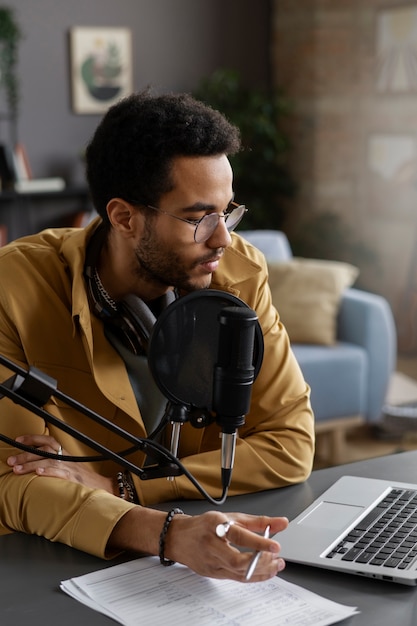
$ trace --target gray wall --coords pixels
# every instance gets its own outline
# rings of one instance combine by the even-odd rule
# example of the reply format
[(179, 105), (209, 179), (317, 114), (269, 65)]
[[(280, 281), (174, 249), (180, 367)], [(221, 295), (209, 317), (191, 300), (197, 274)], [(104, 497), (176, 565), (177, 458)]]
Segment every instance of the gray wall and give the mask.
[[(19, 72), (21, 95), (18, 136), (26, 147), (34, 176), (63, 175), (70, 184), (84, 180), (80, 154), (100, 119), (99, 115), (77, 115), (71, 109), (69, 69), (69, 29), (74, 26), (115, 26), (128, 27), (132, 30), (134, 89), (138, 90), (150, 84), (160, 91), (192, 91), (202, 76), (208, 75), (218, 67), (232, 67), (241, 71), (250, 84), (269, 84), (269, 0), (10, 0), (4, 4), (13, 8), (23, 36), (19, 50)], [(7, 130), (3, 126), (0, 140), (7, 141)]]

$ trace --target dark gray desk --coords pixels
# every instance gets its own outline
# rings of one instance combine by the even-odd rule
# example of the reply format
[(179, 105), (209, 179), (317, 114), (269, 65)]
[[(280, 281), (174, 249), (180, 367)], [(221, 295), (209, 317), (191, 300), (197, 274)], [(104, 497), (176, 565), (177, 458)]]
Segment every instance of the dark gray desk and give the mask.
[[(52, 544), (45, 539), (17, 534), (0, 537), (0, 626), (48, 626), (55, 624), (62, 626), (90, 626), (115, 624), (112, 620), (85, 607), (59, 590), (59, 581), (114, 564), (102, 561), (59, 544)], [(396, 624), (403, 626), (415, 626), (417, 622), (417, 588), (337, 573), (328, 573), (322, 570), (287, 563), (283, 577), (330, 599), (359, 607), (362, 613), (345, 622), (357, 626), (382, 626)], [(229, 498), (221, 508), (225, 511), (240, 511), (273, 515), (286, 515), (291, 519), (340, 476), (348, 474), (359, 476), (377, 477), (412, 482), (417, 478), (417, 452), (408, 452), (318, 471), (304, 484), (248, 496)], [(200, 513), (213, 507), (205, 502), (184, 502), (180, 504), (187, 513)], [(171, 508), (168, 503), (163, 509)]]

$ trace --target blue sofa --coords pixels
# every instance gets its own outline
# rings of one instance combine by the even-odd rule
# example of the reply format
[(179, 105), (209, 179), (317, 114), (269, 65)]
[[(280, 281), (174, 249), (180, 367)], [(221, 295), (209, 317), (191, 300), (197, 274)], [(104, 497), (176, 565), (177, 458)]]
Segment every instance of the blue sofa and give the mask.
[[(337, 322), (337, 342), (333, 345), (292, 344), (293, 350), (306, 380), (311, 387), (311, 400), (316, 422), (316, 434), (325, 434), (330, 439), (327, 443), (332, 462), (343, 462), (343, 447), (346, 430), (357, 424), (378, 422), (391, 376), (395, 368), (397, 347), (395, 326), (391, 309), (386, 299), (378, 295), (353, 288), (348, 288), (343, 292)], [(240, 235), (262, 251), (269, 262), (280, 262), (292, 260), (292, 250), (284, 232), (269, 230), (249, 231), (239, 231)]]

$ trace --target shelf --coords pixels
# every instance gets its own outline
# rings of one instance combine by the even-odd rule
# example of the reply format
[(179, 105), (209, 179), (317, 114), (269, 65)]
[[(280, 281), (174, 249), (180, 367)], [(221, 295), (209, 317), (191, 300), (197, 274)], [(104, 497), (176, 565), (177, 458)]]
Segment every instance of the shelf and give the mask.
[(25, 193), (18, 193), (14, 191), (4, 191), (0, 193), (0, 225), (7, 233), (7, 240), (11, 241), (17, 238), (38, 232), (47, 228), (70, 226), (74, 224), (81, 214), (90, 212), (92, 208), (88, 189), (83, 186), (68, 187), (61, 191), (41, 191)]

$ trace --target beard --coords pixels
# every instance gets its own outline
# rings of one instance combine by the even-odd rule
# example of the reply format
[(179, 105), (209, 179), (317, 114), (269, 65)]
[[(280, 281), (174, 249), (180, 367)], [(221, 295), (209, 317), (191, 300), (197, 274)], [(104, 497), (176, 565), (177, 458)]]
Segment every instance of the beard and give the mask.
[(142, 279), (151, 284), (160, 286), (164, 288), (173, 287), (179, 290), (188, 292), (209, 287), (211, 282), (211, 275), (195, 278), (191, 276), (192, 270), (203, 262), (213, 257), (213, 251), (207, 256), (194, 261), (187, 266), (179, 253), (157, 238), (155, 230), (151, 225), (152, 219), (145, 219), (145, 223), (143, 236), (134, 251), (137, 263), (135, 271)]

